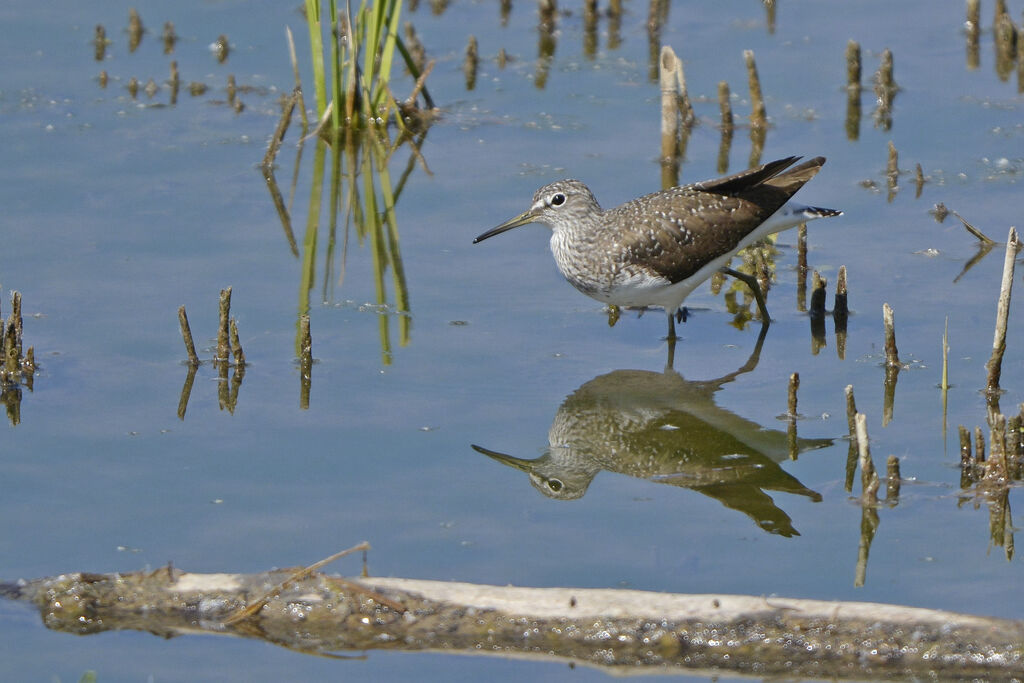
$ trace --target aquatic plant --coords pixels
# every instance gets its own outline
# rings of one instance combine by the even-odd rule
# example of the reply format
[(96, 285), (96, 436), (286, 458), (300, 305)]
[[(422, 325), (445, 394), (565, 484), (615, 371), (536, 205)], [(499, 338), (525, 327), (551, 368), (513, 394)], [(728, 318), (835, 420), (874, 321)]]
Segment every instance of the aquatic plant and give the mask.
[[(403, 0), (362, 0), (353, 16), (349, 2), (341, 13), (336, 0), (328, 0), (327, 17), (323, 16), (320, 0), (306, 0), (305, 7), (310, 43), (318, 120), (327, 132), (385, 124), (392, 116), (399, 126), (404, 126), (399, 106), (390, 89), (396, 50), (401, 57), (415, 80), (422, 75), (398, 35), (398, 27), (403, 5)], [(329, 25), (329, 44), (324, 44), (324, 18)]]

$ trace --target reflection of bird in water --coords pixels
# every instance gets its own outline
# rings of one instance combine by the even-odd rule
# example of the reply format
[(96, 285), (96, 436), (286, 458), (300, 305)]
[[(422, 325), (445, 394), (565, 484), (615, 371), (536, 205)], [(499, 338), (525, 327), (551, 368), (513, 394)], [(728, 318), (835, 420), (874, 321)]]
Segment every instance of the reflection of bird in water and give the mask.
[[(596, 475), (603, 470), (695, 490), (749, 516), (765, 531), (785, 536), (799, 535), (788, 517), (764, 490), (800, 494), (818, 502), (822, 497), (786, 472), (777, 464), (791, 455), (786, 432), (767, 429), (714, 404), (713, 393), (748, 367), (720, 379), (703, 382), (689, 382), (669, 367), (664, 373), (636, 370), (619, 370), (592, 379), (566, 398), (557, 413), (549, 432), (549, 447), (543, 456), (530, 461), (474, 446), (477, 451), (528, 474), (532, 485), (548, 497), (566, 501), (582, 497)], [(796, 452), (832, 445), (832, 439), (795, 439)]]

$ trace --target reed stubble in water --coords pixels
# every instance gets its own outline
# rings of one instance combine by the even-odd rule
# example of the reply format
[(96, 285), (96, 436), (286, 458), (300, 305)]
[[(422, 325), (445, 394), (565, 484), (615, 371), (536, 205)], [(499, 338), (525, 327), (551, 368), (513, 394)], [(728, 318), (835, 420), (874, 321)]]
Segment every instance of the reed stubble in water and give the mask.
[(997, 305), (997, 312), (992, 353), (986, 367), (988, 372), (986, 388), (991, 402), (998, 404), (998, 399), (1002, 360), (1006, 349), (1006, 334), (1008, 321), (1016, 254), (1020, 246), (1015, 228), (1011, 227), (1008, 234), (1001, 287)]

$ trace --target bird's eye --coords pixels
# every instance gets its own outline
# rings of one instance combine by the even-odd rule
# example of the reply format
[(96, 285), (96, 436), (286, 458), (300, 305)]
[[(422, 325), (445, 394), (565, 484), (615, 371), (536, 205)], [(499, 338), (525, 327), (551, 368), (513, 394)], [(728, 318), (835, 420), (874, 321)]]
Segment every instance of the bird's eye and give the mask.
[(565, 203), (566, 199), (565, 194), (559, 192), (551, 196), (550, 203), (553, 206), (560, 206)]
[(556, 492), (560, 492), (563, 487), (563, 483), (557, 479), (550, 479), (547, 483), (551, 491)]

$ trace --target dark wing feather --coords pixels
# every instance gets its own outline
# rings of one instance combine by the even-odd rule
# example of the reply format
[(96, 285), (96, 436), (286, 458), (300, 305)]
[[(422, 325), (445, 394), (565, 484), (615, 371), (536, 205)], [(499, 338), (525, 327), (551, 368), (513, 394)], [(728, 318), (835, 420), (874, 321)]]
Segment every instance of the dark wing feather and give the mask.
[(817, 173), (824, 161), (820, 156), (783, 173), (779, 173), (799, 158), (790, 157), (723, 178), (670, 189), (642, 197), (610, 210), (617, 225), (628, 226), (621, 238), (626, 264), (646, 266), (674, 283), (691, 276), (710, 260), (735, 250), (741, 241), (777, 210), (801, 187)]

